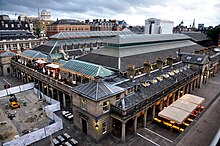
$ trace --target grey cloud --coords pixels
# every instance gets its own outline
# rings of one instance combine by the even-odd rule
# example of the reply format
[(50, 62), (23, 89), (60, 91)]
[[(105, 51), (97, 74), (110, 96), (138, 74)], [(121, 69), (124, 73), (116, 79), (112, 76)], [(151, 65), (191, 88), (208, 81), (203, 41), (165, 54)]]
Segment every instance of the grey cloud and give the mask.
[(149, 0), (145, 1), (141, 0), (93, 0), (63, 0), (65, 1), (57, 0), (39, 0), (41, 1), (35, 0), (0, 0), (0, 11), (10, 11), (16, 13), (24, 13), (34, 15), (36, 12), (38, 8), (43, 9), (51, 10), (51, 12), (56, 11), (60, 12), (61, 14), (64, 13), (88, 13), (93, 12), (98, 14), (109, 15), (113, 15), (119, 13), (129, 13), (129, 7), (149, 7), (153, 5), (163, 5), (164, 3), (163, 1), (157, 0)]

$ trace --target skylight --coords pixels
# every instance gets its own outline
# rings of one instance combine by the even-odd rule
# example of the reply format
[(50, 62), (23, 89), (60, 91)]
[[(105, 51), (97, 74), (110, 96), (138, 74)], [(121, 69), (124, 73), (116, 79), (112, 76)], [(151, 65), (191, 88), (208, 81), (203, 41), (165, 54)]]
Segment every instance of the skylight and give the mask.
[(197, 58), (197, 61), (202, 61), (202, 58)]

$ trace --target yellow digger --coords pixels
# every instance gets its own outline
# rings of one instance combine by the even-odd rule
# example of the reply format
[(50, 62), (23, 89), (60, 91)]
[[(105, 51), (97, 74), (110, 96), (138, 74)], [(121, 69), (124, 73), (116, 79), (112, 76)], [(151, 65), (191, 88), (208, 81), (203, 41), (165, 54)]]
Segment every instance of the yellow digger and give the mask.
[(9, 100), (10, 105), (12, 109), (15, 109), (20, 107), (20, 105), (17, 100), (16, 96), (13, 94), (10, 95), (11, 97)]

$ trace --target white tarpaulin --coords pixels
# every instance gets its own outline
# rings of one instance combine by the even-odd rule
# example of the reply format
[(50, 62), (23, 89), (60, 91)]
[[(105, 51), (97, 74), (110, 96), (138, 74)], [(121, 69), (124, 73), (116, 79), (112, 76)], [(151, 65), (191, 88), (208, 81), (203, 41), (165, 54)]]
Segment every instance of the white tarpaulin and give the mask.
[(194, 95), (190, 94), (186, 94), (180, 98), (180, 100), (189, 101), (187, 102), (193, 103), (199, 105), (201, 105), (204, 101), (205, 99), (201, 97)]
[(173, 121), (178, 124), (182, 124), (183, 120), (184, 122), (185, 120), (190, 114), (190, 112), (187, 112), (183, 110), (170, 106), (166, 108), (165, 108), (158, 114), (159, 116), (169, 120)]
[(183, 110), (191, 113), (196, 109), (198, 105), (192, 103), (182, 100), (178, 100), (176, 101), (170, 105), (170, 106)]
[(59, 68), (59, 65), (55, 64), (54, 64), (47, 64), (46, 67), (47, 67), (56, 68), (54, 69)]
[(46, 61), (42, 60), (37, 60), (34, 62), (41, 64), (48, 63)]
[(13, 94), (20, 92), (20, 90), (19, 86), (15, 86), (17, 87), (14, 87), (6, 89), (8, 93), (8, 95)]
[(3, 97), (7, 95), (7, 91), (5, 90), (1, 90), (0, 93), (0, 97)]

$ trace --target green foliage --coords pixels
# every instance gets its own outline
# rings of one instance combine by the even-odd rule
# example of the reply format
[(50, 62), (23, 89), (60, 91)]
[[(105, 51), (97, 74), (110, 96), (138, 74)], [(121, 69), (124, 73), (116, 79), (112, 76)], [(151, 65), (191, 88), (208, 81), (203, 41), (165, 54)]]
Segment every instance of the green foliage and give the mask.
[(208, 30), (207, 34), (210, 39), (212, 40), (213, 44), (217, 46), (218, 45), (218, 41), (220, 32), (220, 25), (219, 25), (217, 26), (216, 26), (212, 29)]
[(40, 28), (37, 28), (35, 32), (35, 35), (39, 36), (40, 34), (40, 30), (41, 32)]

